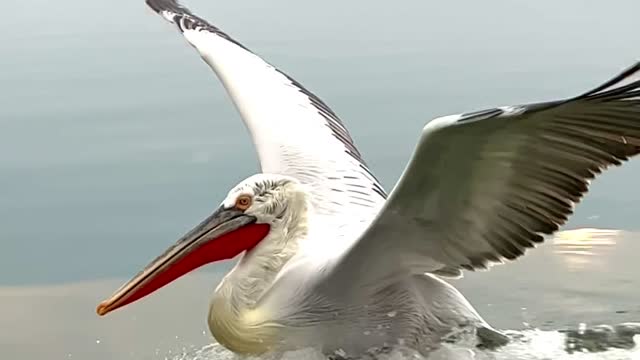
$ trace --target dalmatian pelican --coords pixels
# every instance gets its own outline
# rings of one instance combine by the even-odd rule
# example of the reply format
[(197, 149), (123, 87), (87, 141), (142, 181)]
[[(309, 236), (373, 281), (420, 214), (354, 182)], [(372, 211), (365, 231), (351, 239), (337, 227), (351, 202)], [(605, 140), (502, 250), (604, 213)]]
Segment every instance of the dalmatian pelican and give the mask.
[(255, 354), (314, 346), (327, 354), (339, 350), (348, 355), (400, 344), (427, 352), (457, 329), (470, 329), (480, 343), (504, 344), (508, 339), (490, 326), (458, 291), (444, 279), (518, 259), (565, 223), (577, 202), (587, 193), (590, 180), (611, 165), (619, 165), (640, 152), (640, 61), (594, 89), (572, 98), (532, 104), (505, 106), (437, 118), (427, 122), (417, 140), (417, 146), (396, 185), (388, 194), (373, 174), (339, 116), (315, 94), (214, 25), (172, 0), (145, 0), (148, 6), (177, 28), (215, 73), (242, 117), (257, 150), (261, 171), (235, 186), (212, 213), (96, 308), (101, 316), (140, 299), (204, 264), (238, 257), (237, 263), (215, 289), (208, 314), (208, 325), (215, 340), (237, 354)]

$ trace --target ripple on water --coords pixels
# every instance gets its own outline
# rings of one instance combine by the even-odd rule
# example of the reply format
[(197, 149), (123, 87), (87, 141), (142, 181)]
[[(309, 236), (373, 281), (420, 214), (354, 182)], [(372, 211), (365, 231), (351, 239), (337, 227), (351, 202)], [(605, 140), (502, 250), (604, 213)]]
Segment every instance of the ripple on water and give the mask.
[[(545, 331), (539, 330), (511, 331), (507, 334), (514, 339), (510, 344), (496, 351), (479, 350), (467, 344), (445, 344), (442, 348), (425, 358), (410, 350), (397, 350), (388, 354), (376, 356), (375, 360), (510, 360), (518, 359), (527, 360), (621, 360), (640, 359), (640, 347), (627, 344), (621, 348), (616, 348), (619, 338), (604, 334), (610, 329), (619, 329), (628, 330), (634, 332), (622, 334), (634, 340), (636, 344), (640, 342), (640, 324), (621, 324), (615, 327), (605, 326), (596, 327), (592, 329), (572, 331)], [(164, 358), (168, 360), (223, 360), (242, 359), (217, 344), (213, 344), (175, 356)], [(251, 358), (246, 360), (328, 360), (325, 356), (313, 349), (303, 349), (282, 354)], [(591, 352), (584, 348), (576, 347), (576, 343), (587, 340), (598, 342), (598, 351)], [(361, 360), (372, 360), (370, 356)], [(574, 350), (568, 352), (570, 348)]]

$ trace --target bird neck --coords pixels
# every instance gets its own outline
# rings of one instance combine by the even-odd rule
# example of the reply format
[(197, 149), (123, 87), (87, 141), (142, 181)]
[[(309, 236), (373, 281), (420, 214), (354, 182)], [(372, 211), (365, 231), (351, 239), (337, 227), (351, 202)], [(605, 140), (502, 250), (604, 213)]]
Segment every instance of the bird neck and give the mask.
[(296, 207), (297, 211), (288, 211), (280, 218), (274, 220), (269, 233), (256, 247), (245, 253), (232, 270), (221, 282), (216, 290), (210, 305), (208, 322), (211, 332), (217, 341), (233, 351), (240, 353), (258, 353), (267, 350), (274, 341), (275, 336), (273, 319), (269, 313), (260, 308), (258, 303), (264, 293), (271, 285), (275, 278), (285, 265), (297, 252), (299, 243), (307, 236), (308, 230), (307, 220), (309, 209), (306, 202), (302, 206)]
[(223, 279), (216, 292), (216, 297), (223, 297), (230, 306), (236, 307), (236, 311), (252, 309), (271, 285), (275, 278), (285, 265), (297, 253), (300, 242), (306, 238), (308, 233), (308, 219), (311, 206), (304, 195), (297, 204), (293, 203), (281, 218), (274, 220), (269, 233), (257, 246), (245, 253), (228, 275)]

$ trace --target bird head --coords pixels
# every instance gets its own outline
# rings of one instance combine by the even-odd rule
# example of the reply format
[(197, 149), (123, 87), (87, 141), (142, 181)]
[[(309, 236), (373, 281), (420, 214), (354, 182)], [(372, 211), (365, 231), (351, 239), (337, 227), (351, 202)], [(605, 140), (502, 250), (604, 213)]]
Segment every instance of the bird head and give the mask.
[(306, 200), (301, 184), (295, 179), (279, 175), (259, 174), (248, 178), (232, 189), (227, 196), (212, 214), (182, 237), (118, 290), (109, 298), (98, 305), (97, 314), (103, 315), (143, 298), (182, 276), (206, 264), (233, 258), (242, 253), (250, 251), (272, 232), (285, 227), (295, 213), (305, 207)]

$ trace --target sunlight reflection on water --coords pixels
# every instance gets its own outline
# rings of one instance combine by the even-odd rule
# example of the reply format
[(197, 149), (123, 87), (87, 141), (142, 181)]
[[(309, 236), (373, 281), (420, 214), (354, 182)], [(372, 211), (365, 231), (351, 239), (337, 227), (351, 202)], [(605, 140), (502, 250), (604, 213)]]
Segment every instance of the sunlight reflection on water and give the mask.
[(623, 231), (612, 229), (581, 228), (579, 229), (569, 230), (558, 232), (553, 240), (554, 253), (559, 255), (559, 258), (563, 259), (566, 265), (567, 271), (577, 271), (582, 270), (588, 267), (593, 268), (603, 268), (607, 266), (609, 259), (606, 255), (610, 252), (617, 243), (623, 240)]

